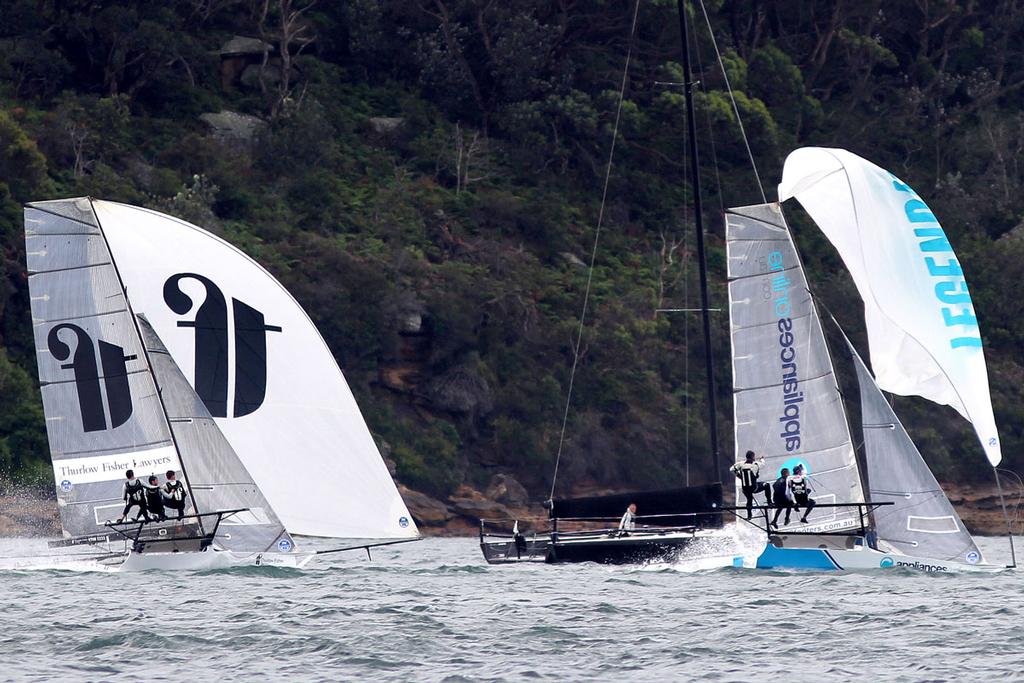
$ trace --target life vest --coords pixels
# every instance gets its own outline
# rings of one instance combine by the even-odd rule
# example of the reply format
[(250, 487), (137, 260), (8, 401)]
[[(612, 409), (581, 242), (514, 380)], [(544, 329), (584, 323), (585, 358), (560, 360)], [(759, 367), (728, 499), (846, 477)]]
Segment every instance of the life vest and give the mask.
[(795, 496), (806, 496), (808, 492), (808, 486), (805, 477), (802, 475), (795, 475), (789, 478), (789, 485), (792, 492)]
[(183, 500), (184, 496), (184, 485), (179, 481), (175, 480), (166, 482), (165, 487), (169, 497), (174, 500)]
[(143, 492), (144, 488), (140, 480), (136, 479), (133, 481), (130, 480), (125, 483), (126, 499), (127, 501), (142, 502), (144, 498)]

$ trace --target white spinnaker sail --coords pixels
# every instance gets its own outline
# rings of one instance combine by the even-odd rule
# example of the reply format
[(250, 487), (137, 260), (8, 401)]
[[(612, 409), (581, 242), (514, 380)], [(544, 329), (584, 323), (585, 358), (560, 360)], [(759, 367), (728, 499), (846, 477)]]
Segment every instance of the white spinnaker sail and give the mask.
[(289, 531), (310, 536), (362, 538), (416, 537), (417, 529), (386, 468), (352, 394), (326, 343), (301, 307), (275, 278), (237, 248), (196, 226), (153, 211), (99, 200), (92, 202), (136, 313), (146, 316)]
[(864, 301), (871, 363), (879, 387), (894, 394), (919, 396), (953, 407), (973, 425), (988, 460), (995, 467), (1002, 458), (992, 407), (980, 330), (961, 266), (934, 214), (911, 188), (886, 170), (842, 149), (804, 148), (792, 152), (787, 158), (779, 191), (780, 202), (795, 196), (840, 253)]
[[(767, 459), (762, 478), (770, 482), (785, 468), (792, 472), (796, 465), (803, 465), (811, 478), (815, 501), (822, 504), (861, 503), (864, 498), (849, 428), (819, 316), (809, 292), (801, 264), (778, 203), (727, 209), (726, 221), (735, 421), (735, 438), (737, 461), (748, 449)], [(812, 513), (809, 526), (800, 530), (825, 531), (856, 527), (861, 522), (857, 508), (819, 508)], [(737, 487), (737, 501), (744, 501)]]

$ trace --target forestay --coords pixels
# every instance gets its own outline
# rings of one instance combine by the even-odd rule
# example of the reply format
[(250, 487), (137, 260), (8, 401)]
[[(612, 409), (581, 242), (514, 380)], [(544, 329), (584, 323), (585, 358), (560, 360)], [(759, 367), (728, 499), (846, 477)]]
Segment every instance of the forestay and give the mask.
[[(850, 433), (817, 309), (809, 294), (804, 272), (778, 203), (728, 209), (726, 219), (735, 420), (735, 441), (738, 460), (748, 449), (767, 457), (761, 480), (778, 478), (781, 469), (803, 464), (811, 477), (815, 501), (826, 504), (864, 502), (863, 494)], [(807, 530), (832, 530), (852, 527), (860, 523), (857, 510), (827, 508), (814, 512)]]
[(223, 518), (218, 530), (217, 545), (223, 549), (247, 552), (290, 552), (294, 547), (293, 541), (260, 490), (151, 326), (143, 316), (138, 316), (139, 326), (175, 442), (187, 469), (191, 495), (197, 509), (206, 512), (229, 510), (244, 510)]
[(796, 150), (788, 156), (779, 190), (780, 200), (796, 197), (842, 256), (864, 301), (872, 369), (879, 387), (898, 395), (919, 395), (940, 404), (950, 405), (973, 424), (988, 460), (994, 467), (1002, 460), (993, 413), (980, 331), (963, 271), (943, 230), (931, 210), (913, 190), (894, 175), (849, 152), (840, 149), (808, 148)]
[(983, 560), (980, 551), (893, 410), (877, 386), (856, 350), (847, 340), (856, 368), (860, 391), (865, 458), (871, 501), (894, 503), (876, 509), (873, 514), (878, 537), (896, 551), (920, 557), (977, 564)]
[(122, 488), (127, 468), (141, 475), (181, 468), (115, 267), (87, 198), (33, 203), (24, 212), (29, 289), (39, 377), (62, 526), (66, 536), (106, 533), (105, 522), (118, 519), (123, 509)]
[(108, 202), (92, 202), (136, 312), (145, 315), (280, 518), (291, 533), (333, 537), (416, 537), (417, 530), (388, 472), (350, 390), (328, 347), (302, 308), (270, 274), (235, 247), (194, 225), (149, 210)]

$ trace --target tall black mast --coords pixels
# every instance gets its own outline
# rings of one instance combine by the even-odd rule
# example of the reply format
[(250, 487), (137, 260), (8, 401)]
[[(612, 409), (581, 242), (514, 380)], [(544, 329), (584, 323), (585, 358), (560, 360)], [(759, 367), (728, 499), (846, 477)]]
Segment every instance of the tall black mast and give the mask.
[(684, 0), (677, 0), (681, 37), (687, 122), (689, 134), (689, 147), (694, 196), (694, 206), (698, 255), (706, 374), (710, 441), (715, 471), (715, 481), (721, 482), (721, 469), (718, 434), (713, 353), (711, 338), (710, 312), (707, 279), (707, 267), (705, 250), (698, 152), (696, 138), (696, 125), (692, 92), (694, 84), (692, 78), (689, 51), (689, 39), (685, 6)]

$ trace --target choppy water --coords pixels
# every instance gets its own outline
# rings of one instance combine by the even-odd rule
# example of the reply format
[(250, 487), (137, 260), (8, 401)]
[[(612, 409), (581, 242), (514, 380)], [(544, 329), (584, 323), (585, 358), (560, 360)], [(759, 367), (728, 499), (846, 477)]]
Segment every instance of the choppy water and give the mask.
[[(894, 571), (869, 574), (793, 573), (730, 569), (689, 572), (669, 565), (632, 568), (590, 565), (487, 567), (473, 539), (433, 539), (376, 551), (372, 562), (357, 553), (336, 556), (304, 571), (263, 567), (206, 572), (88, 573), (57, 570), (0, 570), (0, 680), (21, 681), (138, 679), (146, 681), (359, 680), (386, 681), (566, 680), (865, 681), (1024, 681), (1024, 581), (1020, 572), (995, 575), (924, 575)], [(0, 540), (0, 565), (8, 558), (46, 551), (42, 541)], [(984, 551), (993, 561), (1005, 555), (1000, 539), (980, 539)]]

